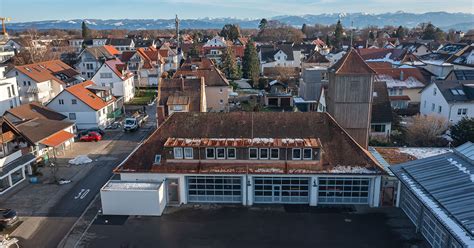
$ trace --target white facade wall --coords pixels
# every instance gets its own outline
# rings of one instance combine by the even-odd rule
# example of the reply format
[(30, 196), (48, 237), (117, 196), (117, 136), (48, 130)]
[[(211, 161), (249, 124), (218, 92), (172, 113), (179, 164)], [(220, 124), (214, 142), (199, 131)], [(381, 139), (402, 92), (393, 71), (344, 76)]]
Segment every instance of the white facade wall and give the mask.
[[(41, 82), (38, 82), (32, 79), (27, 75), (22, 73), (15, 69), (14, 69), (7, 73), (7, 77), (16, 77), (16, 81), (18, 86), (18, 94), (20, 98), (21, 103), (24, 104), (28, 103), (35, 102), (45, 103), (49, 101), (62, 91), (64, 87), (57, 82), (49, 80)], [(37, 93), (28, 93), (28, 89), (32, 89), (37, 88)]]
[(2, 71), (0, 71), (0, 115), (3, 115), (5, 111), (18, 106), (20, 105), (20, 101), (18, 89), (15, 77), (6, 78), (2, 78)]
[(95, 59), (96, 58), (84, 50), (80, 56), (79, 58), (79, 62), (75, 65), (76, 70), (78, 70), (85, 79), (91, 79), (99, 68), (100, 68), (103, 63)]
[[(455, 124), (459, 121), (464, 117), (470, 118), (474, 117), (474, 103), (448, 103), (440, 92), (438, 87), (434, 84), (430, 84), (429, 86), (422, 91), (421, 96), (420, 113), (424, 115), (431, 115), (442, 116), (452, 124)], [(458, 114), (458, 109), (466, 109), (466, 115)], [(436, 94), (434, 94), (435, 88), (436, 90)], [(439, 110), (441, 106), (441, 112)], [(434, 109), (432, 108), (434, 104)]]
[(98, 85), (110, 87), (112, 90), (112, 95), (120, 97), (124, 97), (124, 101), (127, 102), (131, 100), (134, 96), (135, 90), (134, 91), (133, 77), (130, 77), (124, 80), (117, 75), (113, 70), (104, 63), (92, 78), (91, 80)]

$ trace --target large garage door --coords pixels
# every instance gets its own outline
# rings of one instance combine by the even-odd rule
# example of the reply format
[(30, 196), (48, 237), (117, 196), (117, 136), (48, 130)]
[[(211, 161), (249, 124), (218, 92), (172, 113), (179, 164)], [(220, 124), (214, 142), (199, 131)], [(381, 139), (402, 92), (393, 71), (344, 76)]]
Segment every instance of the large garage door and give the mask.
[(221, 176), (188, 176), (187, 179), (188, 198), (188, 202), (207, 202), (230, 203), (238, 203), (242, 202), (242, 186), (241, 188), (242, 181), (241, 177)]
[(298, 204), (309, 203), (309, 178), (287, 177), (254, 177), (254, 203), (287, 203)]
[(370, 179), (364, 178), (341, 178), (319, 177), (318, 204), (369, 204), (369, 193)]

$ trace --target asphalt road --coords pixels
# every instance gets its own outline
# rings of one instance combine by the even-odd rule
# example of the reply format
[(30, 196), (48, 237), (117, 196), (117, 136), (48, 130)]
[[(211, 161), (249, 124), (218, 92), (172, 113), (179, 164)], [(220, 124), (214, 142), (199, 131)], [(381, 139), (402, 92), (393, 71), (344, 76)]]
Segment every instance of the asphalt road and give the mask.
[(134, 132), (125, 133), (118, 139), (111, 142), (102, 152), (103, 155), (98, 156), (96, 164), (89, 171), (83, 179), (75, 184), (63, 198), (51, 209), (46, 217), (42, 220), (38, 230), (32, 236), (27, 239), (20, 240), (21, 247), (56, 247), (85, 210), (90, 203), (99, 192), (101, 187), (108, 181), (113, 174), (112, 170), (117, 166), (135, 149), (139, 142), (146, 138), (154, 128), (154, 114), (150, 114), (149, 125)]

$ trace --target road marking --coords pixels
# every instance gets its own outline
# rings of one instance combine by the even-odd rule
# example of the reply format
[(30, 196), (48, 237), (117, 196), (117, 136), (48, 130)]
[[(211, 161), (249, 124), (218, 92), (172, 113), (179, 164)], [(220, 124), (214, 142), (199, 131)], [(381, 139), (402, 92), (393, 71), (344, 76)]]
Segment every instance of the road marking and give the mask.
[(81, 191), (73, 198), (77, 200), (77, 199), (81, 199), (81, 200), (85, 198), (85, 197), (90, 191), (90, 189), (81, 189)]

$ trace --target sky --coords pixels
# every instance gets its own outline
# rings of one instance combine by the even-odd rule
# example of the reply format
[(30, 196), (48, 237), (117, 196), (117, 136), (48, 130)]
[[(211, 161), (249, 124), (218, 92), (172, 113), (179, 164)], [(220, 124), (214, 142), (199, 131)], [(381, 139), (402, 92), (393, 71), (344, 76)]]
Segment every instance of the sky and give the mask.
[(355, 12), (378, 13), (401, 11), (413, 13), (420, 13), (436, 11), (474, 13), (474, 0), (456, 0), (452, 1), (440, 0), (316, 0), (0, 0), (0, 16), (12, 17), (12, 22), (21, 22), (47, 20), (92, 19), (171, 19), (176, 14), (182, 19), (213, 17), (229, 17), (259, 19), (282, 15), (298, 15), (347, 12), (351, 13)]

